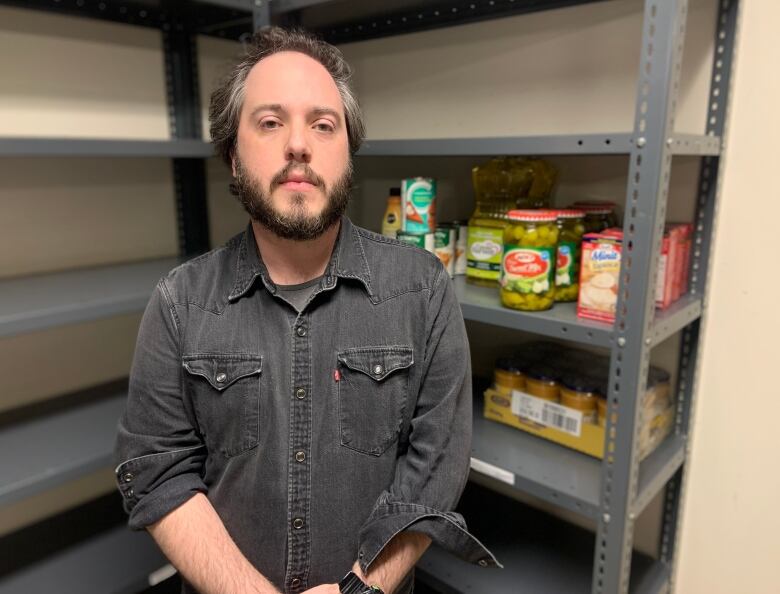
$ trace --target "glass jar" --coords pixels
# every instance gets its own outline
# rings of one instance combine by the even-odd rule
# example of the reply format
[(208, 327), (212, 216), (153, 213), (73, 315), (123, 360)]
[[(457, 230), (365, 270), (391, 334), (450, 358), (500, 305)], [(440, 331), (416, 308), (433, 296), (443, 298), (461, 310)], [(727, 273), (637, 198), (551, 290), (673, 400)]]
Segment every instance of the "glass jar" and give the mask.
[(615, 225), (611, 224), (614, 216), (611, 208), (603, 206), (590, 206), (575, 204), (569, 208), (582, 211), (585, 213), (584, 223), (585, 227), (585, 233), (589, 233), (600, 232)]
[(537, 210), (513, 210), (507, 214), (508, 224), (504, 231), (503, 240), (504, 244), (500, 286), (501, 302), (506, 307), (527, 311), (539, 311), (549, 309), (553, 306), (555, 289), (554, 280), (556, 249), (559, 235), (555, 211)]
[(570, 210), (557, 210), (557, 224), (559, 231), (556, 262), (555, 289), (554, 302), (576, 302), (578, 298), (581, 251), (582, 238), (585, 232), (584, 217), (584, 211)]
[(610, 213), (608, 217), (609, 227), (622, 227), (622, 222), (618, 219), (616, 203), (608, 201), (596, 200), (579, 200), (570, 207), (572, 208), (581, 210), (587, 208), (610, 208)]
[(560, 401), (562, 405), (582, 412), (583, 418), (583, 423), (596, 424), (598, 417), (597, 413), (598, 391), (598, 387), (594, 384), (583, 377), (571, 375), (564, 378), (560, 387)]
[(541, 365), (532, 367), (527, 370), (525, 379), (526, 383), (525, 392), (530, 395), (535, 397), (553, 402), (559, 402), (559, 387), (555, 373), (551, 368)]
[(520, 366), (520, 362), (512, 358), (505, 357), (497, 359), (494, 372), (494, 386), (496, 391), (506, 396), (511, 396), (513, 390), (525, 391), (525, 376), (521, 370)]

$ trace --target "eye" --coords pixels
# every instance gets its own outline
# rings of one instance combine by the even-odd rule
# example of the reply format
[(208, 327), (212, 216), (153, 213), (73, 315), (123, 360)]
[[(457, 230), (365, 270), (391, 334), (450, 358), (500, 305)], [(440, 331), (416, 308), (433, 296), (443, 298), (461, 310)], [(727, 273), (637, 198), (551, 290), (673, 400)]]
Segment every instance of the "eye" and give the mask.
[(326, 132), (334, 132), (334, 126), (330, 123), (326, 121), (320, 121), (315, 123), (314, 127), (319, 131)]
[(271, 119), (262, 120), (259, 124), (259, 127), (263, 129), (270, 130), (278, 128), (280, 124), (278, 121)]

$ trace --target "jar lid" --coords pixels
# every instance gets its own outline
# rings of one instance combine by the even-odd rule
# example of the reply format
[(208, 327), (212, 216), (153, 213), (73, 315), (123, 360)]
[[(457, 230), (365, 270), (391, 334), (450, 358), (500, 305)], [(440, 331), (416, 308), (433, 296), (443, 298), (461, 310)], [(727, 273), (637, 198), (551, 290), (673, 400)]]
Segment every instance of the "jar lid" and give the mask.
[(558, 219), (572, 219), (581, 218), (585, 216), (585, 212), (583, 210), (575, 209), (561, 209), (555, 211)]
[(514, 221), (535, 222), (552, 222), (556, 220), (556, 211), (546, 210), (533, 210), (529, 209), (527, 210), (512, 210), (507, 213), (507, 218)]
[(586, 376), (574, 374), (570, 374), (562, 378), (561, 383), (570, 390), (581, 393), (587, 393), (600, 394), (602, 390), (601, 387), (600, 382)]
[(573, 205), (577, 207), (584, 206), (596, 206), (614, 209), (617, 206), (615, 202), (602, 200), (577, 200)]
[(599, 205), (589, 205), (575, 204), (571, 206), (572, 208), (583, 211), (587, 215), (598, 215), (611, 214), (613, 211), (613, 209), (607, 206)]
[(523, 370), (520, 361), (514, 358), (510, 357), (501, 357), (496, 360), (495, 367), (502, 370), (513, 372), (522, 372)]
[(390, 196), (401, 196), (401, 188), (399, 187), (391, 187), (390, 190)]
[(535, 380), (555, 382), (558, 380), (555, 370), (548, 366), (542, 365), (538, 365), (530, 368), (525, 372), (527, 376)]
[(651, 366), (648, 371), (647, 387), (651, 388), (659, 384), (668, 383), (670, 380), (670, 376), (669, 372), (657, 367)]

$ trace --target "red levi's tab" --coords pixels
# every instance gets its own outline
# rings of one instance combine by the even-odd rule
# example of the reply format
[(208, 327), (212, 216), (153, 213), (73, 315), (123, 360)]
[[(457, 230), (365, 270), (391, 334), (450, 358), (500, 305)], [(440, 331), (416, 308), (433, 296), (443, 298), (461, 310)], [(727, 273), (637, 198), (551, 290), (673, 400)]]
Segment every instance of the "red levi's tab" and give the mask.
[(334, 369), (333, 375), (334, 379), (334, 381), (339, 382), (341, 378), (341, 377), (340, 373), (338, 369)]

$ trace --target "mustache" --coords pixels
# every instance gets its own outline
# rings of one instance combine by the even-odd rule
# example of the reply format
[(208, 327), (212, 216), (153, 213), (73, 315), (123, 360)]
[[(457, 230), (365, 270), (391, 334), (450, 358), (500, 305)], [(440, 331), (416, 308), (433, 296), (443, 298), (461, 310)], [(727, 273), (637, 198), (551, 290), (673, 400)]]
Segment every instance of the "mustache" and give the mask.
[(305, 181), (311, 184), (324, 189), (325, 185), (324, 180), (305, 163), (302, 165), (294, 163), (290, 163), (273, 177), (270, 183), (271, 192), (280, 185), (294, 172), (305, 177)]

